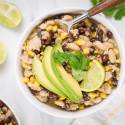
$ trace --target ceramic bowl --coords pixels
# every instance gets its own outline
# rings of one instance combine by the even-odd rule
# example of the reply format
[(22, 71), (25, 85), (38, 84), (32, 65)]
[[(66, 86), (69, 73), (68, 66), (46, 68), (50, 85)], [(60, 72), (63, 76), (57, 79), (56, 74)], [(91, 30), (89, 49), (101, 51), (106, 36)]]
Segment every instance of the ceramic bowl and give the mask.
[(14, 116), (17, 121), (18, 125), (21, 125), (20, 120), (17, 114), (16, 115), (16, 111), (12, 108), (11, 104), (9, 104), (9, 103), (6, 98), (5, 98), (1, 96), (0, 95), (0, 100), (11, 110)]
[(51, 115), (53, 116), (65, 118), (74, 118), (83, 117), (91, 114), (95, 112), (96, 112), (101, 109), (112, 100), (113, 100), (115, 96), (120, 89), (120, 87), (123, 83), (124, 78), (125, 74), (124, 70), (125, 68), (124, 62), (125, 62), (125, 51), (124, 45), (122, 39), (121, 39), (119, 34), (115, 28), (104, 16), (100, 14), (93, 17), (96, 20), (104, 25), (110, 30), (111, 30), (114, 35), (114, 36), (116, 40), (120, 51), (121, 61), (121, 68), (120, 79), (118, 83), (118, 87), (112, 92), (113, 93), (106, 98), (108, 99), (106, 99), (99, 104), (96, 105), (85, 109), (86, 110), (82, 110), (74, 112), (70, 112), (62, 110), (60, 110), (56, 108), (50, 106), (46, 104), (40, 102), (32, 95), (30, 91), (24, 83), (22, 83), (22, 75), (20, 63), (21, 47), (23, 43), (27, 38), (33, 29), (46, 18), (50, 16), (57, 15), (55, 14), (68, 13), (79, 13), (84, 11), (82, 9), (72, 8), (74, 9), (69, 8), (71, 9), (62, 9), (49, 12), (43, 15), (42, 15), (36, 19), (30, 24), (29, 25), (23, 33), (21, 37), (17, 48), (16, 55), (16, 76), (17, 82), (21, 90), (24, 95), (30, 102), (32, 104), (39, 110), (46, 113)]

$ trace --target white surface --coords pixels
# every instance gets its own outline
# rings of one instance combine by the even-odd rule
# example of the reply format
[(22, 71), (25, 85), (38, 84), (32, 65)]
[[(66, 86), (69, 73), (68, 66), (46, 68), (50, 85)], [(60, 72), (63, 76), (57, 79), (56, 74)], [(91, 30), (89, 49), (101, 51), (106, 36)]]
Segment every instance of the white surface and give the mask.
[[(17, 85), (15, 80), (14, 69), (14, 54), (16, 46), (19, 41), (18, 40), (21, 34), (27, 26), (34, 18), (38, 16), (42, 13), (58, 8), (75, 7), (80, 7), (87, 8), (91, 5), (90, 4), (87, 0), (7, 0), (14, 3), (21, 9), (23, 16), (23, 21), (21, 26), (14, 30), (10, 30), (0, 26), (0, 41), (4, 41), (7, 47), (8, 54), (8, 58), (5, 64), (5, 65), (0, 66), (0, 96), (4, 96), (8, 102), (17, 112), (18, 116), (19, 116), (22, 123), (22, 125), (69, 125), (67, 124), (71, 122), (71, 120), (65, 119), (54, 118), (45, 114), (41, 113), (37, 110), (25, 99)], [(91, 120), (93, 124), (91, 125), (97, 125), (97, 121), (100, 125), (102, 120), (104, 121), (113, 109), (112, 107), (118, 107), (118, 105), (120, 105), (120, 107), (125, 106), (123, 105), (117, 104), (115, 103), (120, 103), (120, 99), (124, 97), (121, 95), (125, 94), (124, 89), (125, 91), (125, 87), (123, 87), (116, 98), (106, 109), (101, 111), (102, 112), (98, 115), (97, 113), (91, 116), (86, 118), (80, 119), (80, 121), (86, 125), (89, 125)], [(120, 22), (112, 20), (111, 19), (111, 23), (115, 26), (122, 37), (125, 41), (124, 35), (125, 33), (124, 28), (125, 30), (125, 24), (124, 26), (125, 19)], [(116, 117), (115, 120), (111, 120), (110, 124), (112, 125), (116, 125), (116, 123), (119, 123), (120, 125), (124, 124), (123, 119), (122, 115), (121, 114), (125, 113), (125, 110), (124, 112), (119, 109), (119, 111), (117, 108), (117, 116), (113, 115), (114, 116), (110, 119), (113, 119), (113, 117)]]

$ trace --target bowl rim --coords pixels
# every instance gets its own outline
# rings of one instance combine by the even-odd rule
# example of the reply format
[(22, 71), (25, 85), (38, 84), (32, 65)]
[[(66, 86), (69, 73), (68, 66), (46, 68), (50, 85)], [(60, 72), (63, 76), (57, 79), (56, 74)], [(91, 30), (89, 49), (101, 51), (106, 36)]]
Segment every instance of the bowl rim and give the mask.
[(20, 57), (22, 43), (23, 43), (34, 28), (36, 26), (41, 22), (47, 17), (51, 15), (53, 15), (63, 13), (70, 13), (76, 11), (84, 11), (84, 9), (82, 8), (76, 8), (72, 7), (74, 8), (68, 8), (56, 9), (54, 10), (41, 15), (41, 16), (37, 18), (32, 22), (30, 24), (25, 30), (21, 36), (18, 44), (16, 48), (16, 53), (15, 58), (16, 56), (15, 63), (15, 68), (16, 80), (24, 96), (28, 99), (30, 103), (34, 105), (38, 110), (48, 114), (56, 117), (67, 118), (77, 118), (89, 115), (100, 110), (101, 109), (110, 102), (115, 97), (121, 86), (123, 82), (125, 73), (124, 68), (123, 62), (125, 61), (124, 52), (124, 45), (122, 40), (120, 36), (117, 31), (112, 25), (104, 16), (100, 15), (100, 14), (93, 17), (93, 18), (101, 23), (107, 27), (108, 25), (108, 29), (110, 29), (113, 33), (115, 38), (118, 45), (118, 47), (120, 51), (121, 63), (121, 69), (120, 76), (121, 76), (119, 81), (118, 86), (115, 90), (113, 90), (112, 94), (111, 94), (106, 98), (108, 99), (103, 100), (101, 103), (94, 106), (88, 108), (84, 110), (73, 112), (63, 111), (53, 107), (49, 106), (46, 104), (42, 103), (35, 98), (36, 97), (32, 95), (30, 91), (21, 81), (21, 68), (19, 65), (20, 61), (19, 57)]
[(7, 99), (2, 96), (0, 96), (0, 100), (10, 109), (17, 121), (18, 125), (22, 125), (21, 124), (20, 120), (16, 112), (12, 107), (8, 101), (7, 100)]

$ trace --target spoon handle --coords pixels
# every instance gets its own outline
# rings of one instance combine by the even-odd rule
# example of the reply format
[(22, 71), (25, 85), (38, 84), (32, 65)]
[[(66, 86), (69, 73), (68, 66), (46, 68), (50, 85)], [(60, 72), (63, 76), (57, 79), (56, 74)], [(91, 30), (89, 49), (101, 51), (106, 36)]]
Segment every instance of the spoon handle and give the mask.
[(125, 2), (125, 0), (103, 0), (102, 2), (98, 4), (94, 7), (89, 10), (88, 11), (89, 16), (93, 16), (104, 11), (105, 10), (111, 7), (119, 4), (123, 2)]

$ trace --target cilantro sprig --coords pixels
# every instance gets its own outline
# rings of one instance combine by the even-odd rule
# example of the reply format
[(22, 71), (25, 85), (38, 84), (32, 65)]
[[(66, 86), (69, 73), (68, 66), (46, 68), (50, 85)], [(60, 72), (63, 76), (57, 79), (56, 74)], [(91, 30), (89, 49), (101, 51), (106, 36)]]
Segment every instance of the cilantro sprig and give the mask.
[(88, 68), (89, 63), (89, 59), (85, 58), (81, 52), (79, 51), (78, 51), (74, 53), (66, 52), (60, 52), (58, 51), (53, 54), (54, 60), (56, 63), (63, 64), (65, 62), (69, 64), (71, 66), (72, 72), (73, 77), (77, 80), (80, 81), (83, 79), (83, 76), (85, 72)]
[[(113, 17), (117, 20), (121, 20), (124, 16), (125, 18), (125, 3), (123, 3), (121, 4), (106, 10), (105, 12), (104, 10), (104, 15), (106, 15), (108, 17)], [(102, 1), (103, 0), (91, 0), (92, 4), (95, 5)]]

